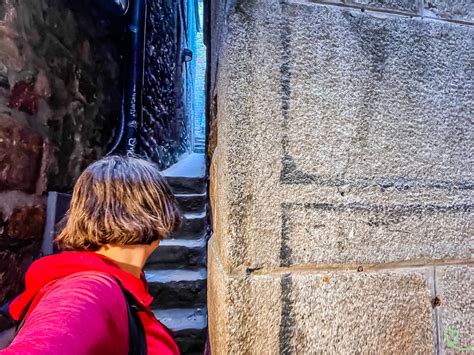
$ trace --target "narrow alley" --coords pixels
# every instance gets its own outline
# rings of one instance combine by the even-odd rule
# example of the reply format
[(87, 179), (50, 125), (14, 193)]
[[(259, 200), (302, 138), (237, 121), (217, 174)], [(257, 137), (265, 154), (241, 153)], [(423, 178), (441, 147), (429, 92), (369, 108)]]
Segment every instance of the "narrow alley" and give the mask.
[(474, 231), (473, 106), (474, 0), (1, 0), (0, 5), (0, 354), (115, 355), (380, 354), (471, 354), (474, 350)]
[(193, 153), (163, 172), (172, 189), (184, 215), (183, 223), (179, 231), (160, 243), (160, 246), (150, 258), (146, 266), (145, 273), (150, 286), (150, 293), (156, 298), (152, 306), (157, 317), (176, 334), (176, 340), (183, 354), (202, 353), (207, 336), (207, 242), (210, 232), (209, 225), (206, 168), (204, 154)]

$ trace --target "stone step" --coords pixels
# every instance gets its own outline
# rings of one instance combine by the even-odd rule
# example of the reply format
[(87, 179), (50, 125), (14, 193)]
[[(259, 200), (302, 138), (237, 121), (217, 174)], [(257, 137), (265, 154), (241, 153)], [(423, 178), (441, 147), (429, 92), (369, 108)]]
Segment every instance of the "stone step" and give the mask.
[(182, 331), (194, 329), (199, 330), (205, 330), (207, 327), (207, 307), (199, 307), (197, 308), (185, 308), (163, 309), (158, 310), (154, 308), (153, 312), (157, 319), (174, 332), (177, 333)]
[(168, 239), (161, 241), (159, 246), (155, 252), (148, 258), (147, 266), (154, 269), (167, 269), (174, 268), (178, 269), (187, 268), (193, 268), (206, 267), (207, 263), (207, 248), (206, 237), (199, 239)]
[(183, 355), (198, 354), (202, 354), (203, 353), (207, 335), (207, 308), (193, 308), (185, 309), (180, 308), (174, 309), (154, 310), (153, 312), (160, 321), (174, 332), (176, 341)]
[(185, 331), (179, 332), (174, 338), (177, 344), (180, 349), (182, 355), (202, 355), (204, 352), (206, 341), (208, 334), (207, 329), (200, 330), (198, 329), (192, 329)]
[(145, 269), (145, 273), (149, 286), (149, 292), (154, 298), (152, 304), (152, 308), (164, 309), (169, 308), (203, 307), (206, 305), (207, 287), (207, 270), (203, 268), (198, 270), (183, 270), (177, 269), (161, 270)]
[(198, 212), (205, 211), (207, 199), (207, 193), (202, 193), (200, 194), (174, 194), (177, 200), (178, 204), (180, 208), (183, 213), (190, 212)]
[(149, 283), (149, 290), (154, 299), (151, 306), (156, 316), (176, 334), (175, 339), (183, 354), (202, 354), (207, 336), (207, 309), (205, 308), (207, 299), (207, 237), (208, 231), (206, 157), (203, 153), (205, 148), (205, 140), (196, 141), (198, 150), (202, 153), (193, 153), (183, 157), (179, 162), (163, 172), (175, 195), (183, 215), (183, 221), (178, 231), (172, 235), (169, 239), (162, 241), (159, 247), (150, 258), (145, 268), (145, 274)]
[(182, 222), (180, 228), (174, 233), (169, 237), (172, 239), (198, 239), (202, 237), (206, 233), (207, 229), (207, 215), (204, 211), (202, 212), (196, 212), (184, 213)]
[(187, 177), (174, 176), (170, 177), (165, 177), (172, 190), (176, 194), (183, 194), (187, 193), (196, 194), (201, 194), (206, 192), (207, 186), (207, 179), (205, 178)]
[(206, 159), (204, 154), (192, 153), (185, 157), (177, 163), (166, 170), (162, 171), (163, 176), (165, 176), (174, 193), (181, 194), (185, 193), (194, 194), (201, 194), (207, 192), (206, 163)]

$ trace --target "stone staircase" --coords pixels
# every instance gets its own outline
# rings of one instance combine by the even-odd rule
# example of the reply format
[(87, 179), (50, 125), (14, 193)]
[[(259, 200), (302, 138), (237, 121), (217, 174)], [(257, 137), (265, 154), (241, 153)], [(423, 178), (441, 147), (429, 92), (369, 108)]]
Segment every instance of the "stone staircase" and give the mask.
[(199, 154), (205, 153), (205, 139), (204, 135), (199, 135), (195, 137), (194, 142), (194, 149), (193, 147), (194, 153), (201, 153)]
[(207, 192), (207, 180), (205, 172), (205, 161), (204, 154), (192, 154), (163, 173), (175, 194), (184, 218), (180, 229), (168, 239), (163, 241), (155, 252), (150, 258), (145, 268), (145, 272), (149, 285), (151, 294), (155, 297), (152, 307), (157, 318), (175, 333), (177, 342), (183, 354), (202, 354), (207, 335), (207, 318), (206, 299), (207, 277), (207, 239), (209, 234)]

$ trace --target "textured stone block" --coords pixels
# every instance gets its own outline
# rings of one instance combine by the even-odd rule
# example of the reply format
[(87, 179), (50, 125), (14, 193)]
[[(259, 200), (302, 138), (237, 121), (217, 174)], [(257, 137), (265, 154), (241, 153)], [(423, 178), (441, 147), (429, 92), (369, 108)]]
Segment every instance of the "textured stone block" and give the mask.
[(282, 207), (283, 222), (282, 233), (282, 259), (283, 265), (313, 263), (329, 264), (342, 263), (366, 263), (391, 262), (429, 258), (440, 259), (448, 257), (470, 258), (470, 241), (474, 232), (471, 226), (474, 220), (471, 208), (465, 205), (458, 206), (416, 205), (388, 205), (382, 206), (351, 204), (332, 205), (328, 204), (289, 204)]
[(14, 299), (24, 288), (24, 276), (27, 269), (38, 256), (40, 243), (36, 241), (24, 246), (18, 247), (13, 251), (7, 250), (0, 251), (0, 303), (3, 304)]
[(432, 354), (435, 350), (434, 328), (429, 283), (423, 269), (416, 271), (386, 271), (374, 273), (343, 272), (284, 274), (257, 275), (243, 276), (226, 274), (218, 265), (215, 255), (210, 255), (210, 279), (215, 283), (209, 290), (210, 333), (213, 351), (219, 354), (303, 354), (336, 353), (340, 354), (359, 353), (393, 354), (412, 353)]
[(228, 314), (230, 311), (227, 284), (225, 272), (219, 264), (219, 260), (215, 252), (212, 250), (211, 245), (214, 241), (211, 239), (208, 250), (208, 282), (207, 301), (209, 329), (211, 347), (214, 353), (219, 353), (219, 351), (223, 350), (228, 346), (231, 329), (229, 324), (230, 320)]
[(360, 6), (364, 8), (373, 9), (390, 10), (400, 12), (406, 12), (410, 13), (415, 14), (419, 12), (419, 1), (423, 0), (345, 0), (346, 3), (352, 5)]
[(469, 152), (472, 147), (473, 130), (469, 124), (472, 83), (465, 80), (470, 74), (473, 29), (465, 26), (400, 18), (379, 19), (370, 16), (317, 6), (292, 6), (283, 9), (288, 41), (284, 44), (283, 63), (289, 69), (282, 76), (288, 80), (289, 95), (285, 100), (284, 123), (287, 128), (283, 130), (286, 160), (285, 182), (324, 185), (378, 186), (402, 189), (419, 186), (433, 188), (472, 188), (473, 177)]
[(286, 315), (280, 326), (280, 340), (286, 340), (280, 349), (283, 353), (315, 353), (331, 351), (338, 353), (432, 353), (434, 349), (433, 324), (429, 290), (427, 281), (422, 273), (385, 271), (377, 273), (330, 273), (310, 275), (286, 275), (281, 279), (282, 291), (282, 314)]
[(0, 53), (0, 63), (6, 67), (15, 70), (22, 70), (25, 65), (25, 61), (22, 57), (19, 50), (17, 45), (14, 40), (14, 38), (17, 34), (13, 30), (9, 28), (4, 25), (0, 25), (0, 30), (3, 34), (0, 39), (0, 47), (2, 50)]
[(19, 240), (32, 239), (41, 240), (43, 235), (43, 231), (45, 220), (45, 210), (44, 206), (37, 206), (24, 206), (19, 208), (15, 208), (12, 213), (7, 222), (6, 233), (9, 237)]
[(2, 116), (0, 119), (0, 191), (10, 190), (20, 190), (31, 193), (35, 192), (41, 161), (43, 139), (39, 134), (9, 118)]
[(281, 315), (280, 284), (279, 277), (270, 277), (248, 278), (243, 275), (227, 275), (214, 249), (213, 241), (211, 241), (209, 249), (208, 280), (208, 306), (209, 330), (212, 352), (216, 354), (279, 354), (279, 327)]
[(12, 88), (8, 106), (19, 110), (27, 113), (31, 115), (36, 114), (38, 110), (38, 98), (34, 91), (34, 83), (30, 83), (23, 81), (18, 81)]
[[(474, 134), (470, 120), (472, 84), (469, 80), (473, 29), (467, 26), (439, 21), (425, 21), (398, 16), (379, 18), (351, 9), (307, 3), (282, 4), (270, 0), (263, 2), (243, 2), (229, 18), (229, 33), (221, 52), (217, 85), (218, 99), (218, 146), (214, 154), (212, 175), (214, 194), (214, 228), (216, 243), (225, 268), (253, 268), (262, 266), (311, 262), (338, 263), (418, 261), (422, 259), (464, 258), (469, 254), (469, 222), (472, 218), (471, 202), (474, 177), (471, 153)], [(335, 207), (291, 212), (285, 222), (284, 207), (294, 204)], [(287, 248), (295, 259), (287, 258)]]
[(424, 5), (425, 15), (438, 17), (444, 19), (464, 21), (474, 23), (474, 2), (470, 0), (424, 0)]
[(465, 265), (436, 267), (436, 293), (440, 301), (440, 305), (437, 309), (439, 326), (440, 346), (440, 354), (454, 354), (469, 353), (474, 351), (474, 306), (473, 302), (474, 294), (473, 288), (474, 282), (474, 267)]

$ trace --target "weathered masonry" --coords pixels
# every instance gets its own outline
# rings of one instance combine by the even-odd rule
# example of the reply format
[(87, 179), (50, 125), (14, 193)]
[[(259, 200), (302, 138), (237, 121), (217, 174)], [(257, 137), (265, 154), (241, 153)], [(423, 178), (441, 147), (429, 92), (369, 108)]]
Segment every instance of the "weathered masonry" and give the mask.
[[(113, 138), (120, 105), (120, 53), (117, 43), (120, 35), (108, 20), (89, 1), (49, 0), (5, 0), (0, 2), (0, 304), (13, 299), (21, 291), (25, 271), (34, 259), (39, 256), (46, 213), (46, 191), (69, 191), (78, 175), (88, 164), (104, 155)], [(5, 327), (0, 316), (0, 331)]]
[[(54, 224), (62, 218), (68, 207), (70, 199), (69, 193), (76, 179), (88, 164), (111, 151), (119, 152), (122, 145), (125, 123), (123, 111), (130, 86), (130, 57), (141, 52), (130, 44), (130, 32), (139, 32), (135, 26), (129, 26), (131, 15), (119, 16), (110, 12), (111, 1), (79, 0), (0, 0), (0, 306), (10, 301), (22, 291), (25, 271), (37, 257), (53, 253)], [(194, 79), (197, 59), (185, 60), (183, 52), (196, 51), (197, 12), (198, 0), (146, 0), (147, 14), (137, 23), (146, 25), (144, 79), (142, 91), (143, 121), (131, 126), (139, 127), (135, 140), (137, 152), (158, 164), (161, 169), (166, 169), (193, 151), (202, 153), (188, 156), (194, 163), (194, 167), (167, 177), (174, 189), (184, 216), (182, 229), (164, 242), (145, 268), (150, 282), (150, 291), (156, 298), (152, 306), (159, 319), (173, 330), (183, 353), (202, 352), (207, 334), (206, 292), (207, 186), (203, 148), (204, 130), (194, 135)], [(11, 324), (0, 316), (0, 332)], [(144, 6), (145, 2), (132, 1), (131, 5)]]
[(473, 84), (472, 69), (474, 6), (470, 1), (428, 0), (315, 1), (240, 0), (234, 1), (210, 1), (210, 38), (209, 109), (211, 117), (211, 190), (214, 231), (209, 248), (208, 310), (212, 352), (218, 354), (403, 353), (431, 354), (463, 352), (474, 347), (473, 271), (472, 267), (473, 207)]

